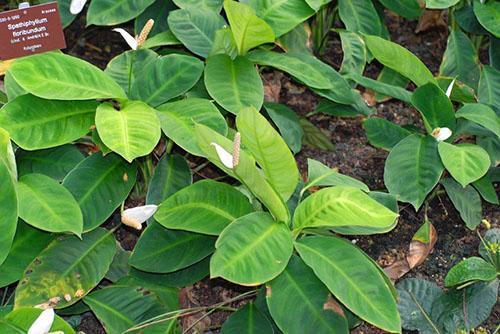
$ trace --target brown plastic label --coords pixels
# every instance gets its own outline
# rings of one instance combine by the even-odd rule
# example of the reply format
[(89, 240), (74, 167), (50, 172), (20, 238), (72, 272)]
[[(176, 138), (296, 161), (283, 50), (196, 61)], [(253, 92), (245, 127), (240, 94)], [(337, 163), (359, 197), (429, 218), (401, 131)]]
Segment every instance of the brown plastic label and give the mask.
[(26, 8), (9, 11), (0, 13), (0, 59), (3, 60), (11, 59), (58, 49), (64, 49), (66, 45), (57, 3), (53, 2)]

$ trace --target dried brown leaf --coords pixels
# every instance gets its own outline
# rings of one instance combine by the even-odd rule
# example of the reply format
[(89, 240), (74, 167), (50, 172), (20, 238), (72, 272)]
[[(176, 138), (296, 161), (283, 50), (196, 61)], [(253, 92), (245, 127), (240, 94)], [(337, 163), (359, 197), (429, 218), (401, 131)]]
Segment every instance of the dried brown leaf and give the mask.
[(443, 27), (447, 27), (447, 24), (444, 18), (445, 11), (441, 10), (428, 10), (426, 9), (421, 16), (415, 30), (415, 33), (423, 32), (434, 28)]

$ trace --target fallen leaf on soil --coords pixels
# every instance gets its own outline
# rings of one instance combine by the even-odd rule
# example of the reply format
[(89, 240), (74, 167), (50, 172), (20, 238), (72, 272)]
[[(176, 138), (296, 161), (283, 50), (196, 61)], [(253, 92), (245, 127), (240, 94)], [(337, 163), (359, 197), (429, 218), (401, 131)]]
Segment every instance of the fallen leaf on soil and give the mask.
[(415, 33), (419, 33), (438, 27), (447, 27), (447, 24), (444, 18), (445, 11), (441, 10), (425, 10), (420, 17), (419, 21), (415, 30)]
[(375, 96), (375, 92), (371, 91), (373, 90), (368, 90), (364, 91), (362, 95), (365, 102), (368, 106), (372, 107), (376, 105), (377, 103), (376, 97)]
[(282, 72), (273, 72), (263, 76), (264, 94), (264, 98), (266, 102), (274, 102), (278, 103), (280, 98), (281, 88), (282, 88), (281, 84)]

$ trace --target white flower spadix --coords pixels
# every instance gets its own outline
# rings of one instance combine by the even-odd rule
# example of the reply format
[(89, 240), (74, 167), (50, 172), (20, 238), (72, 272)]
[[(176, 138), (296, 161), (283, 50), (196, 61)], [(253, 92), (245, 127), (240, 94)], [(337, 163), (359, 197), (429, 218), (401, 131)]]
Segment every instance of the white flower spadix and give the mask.
[(123, 213), (121, 219), (123, 224), (134, 228), (138, 230), (142, 230), (142, 224), (150, 218), (156, 213), (158, 206), (156, 205), (147, 205), (126, 209)]
[(55, 315), (54, 310), (51, 308), (47, 308), (49, 309), (44, 310), (39, 316), (33, 323), (30, 327), (27, 333), (30, 334), (48, 334), (52, 325), (54, 321)]

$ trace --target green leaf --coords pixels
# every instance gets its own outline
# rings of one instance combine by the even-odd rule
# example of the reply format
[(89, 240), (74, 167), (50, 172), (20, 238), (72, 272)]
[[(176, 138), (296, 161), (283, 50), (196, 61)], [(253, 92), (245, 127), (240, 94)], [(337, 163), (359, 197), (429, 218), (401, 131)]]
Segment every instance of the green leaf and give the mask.
[(194, 134), (194, 128), (196, 123), (202, 124), (214, 130), (223, 135), (227, 135), (228, 127), (226, 121), (216, 106), (210, 100), (194, 98), (185, 99), (165, 104), (157, 108), (158, 114), (163, 132), (178, 145), (191, 154), (199, 156), (203, 154), (198, 147)]
[(256, 307), (253, 302), (250, 302), (234, 313), (225, 321), (221, 329), (221, 334), (231, 334), (235, 333), (248, 334), (256, 333), (263, 334), (273, 334), (274, 331), (270, 321)]
[(203, 57), (207, 57), (211, 50), (214, 42), (216, 31), (223, 28), (226, 24), (224, 18), (214, 11), (206, 10), (201, 9), (199, 6), (195, 6), (170, 12), (168, 18), (169, 27), (177, 38), (192, 52)]
[(297, 26), (289, 32), (281, 36), (277, 42), (283, 50), (287, 52), (300, 53), (312, 53), (310, 42), (309, 44), (309, 35), (308, 31), (309, 27), (308, 24), (304, 23)]
[(216, 143), (222, 147), (228, 152), (232, 154), (234, 147), (233, 142), (207, 127), (197, 123), (195, 129), (198, 145), (208, 159), (227, 174), (238, 179), (242, 183), (264, 204), (278, 221), (289, 222), (289, 213), (284, 201), (281, 197), (273, 188), (266, 179), (261, 170), (257, 168), (255, 160), (246, 152), (242, 149), (240, 152), (239, 163), (235, 169), (230, 169), (223, 165), (220, 160), (213, 143)]
[(262, 44), (269, 43), (273, 43), (275, 39), (275, 34), (272, 28), (262, 19), (258, 17), (250, 6), (246, 4), (230, 0), (224, 0), (224, 8), (231, 27), (238, 51), (240, 55), (244, 55), (251, 49)]
[(6, 131), (0, 128), (0, 213), (0, 227), (3, 231), (0, 235), (0, 265), (5, 261), (11, 248), (16, 231), (18, 216), (18, 196), (16, 188), (16, 184), (17, 174), (14, 155), (10, 140), (9, 135)]
[(492, 67), (487, 65), (483, 65), (478, 90), (478, 99), (480, 103), (486, 104), (492, 107), (496, 112), (500, 112), (500, 84), (498, 78), (500, 75), (500, 71)]
[(479, 195), (473, 187), (469, 185), (464, 188), (452, 179), (450, 178), (446, 178), (441, 181), (446, 191), (454, 206), (459, 212), (462, 219), (466, 224), (469, 229), (474, 229), (481, 223), (482, 215), (481, 199), (480, 199)]
[(341, 39), (343, 54), (343, 58), (340, 73), (344, 74), (355, 73), (362, 75), (367, 61), (367, 52), (364, 40), (357, 34), (352, 32), (346, 31), (338, 31)]
[(499, 282), (497, 279), (489, 283), (481, 283), (475, 284), (463, 289), (450, 291), (446, 294), (440, 296), (433, 304), (431, 316), (438, 323), (442, 324), (444, 328), (443, 333), (455, 333), (460, 330), (470, 331), (485, 321), (489, 316), (492, 309), (497, 303), (497, 298)]
[(226, 28), (220, 29), (216, 31), (213, 45), (211, 51), (210, 49), (209, 57), (219, 54), (225, 54), (231, 57), (231, 59), (235, 59), (237, 57), (238, 53), (236, 45), (231, 29), (227, 26)]
[(445, 76), (454, 77), (473, 88), (477, 89), (480, 75), (479, 60), (476, 50), (467, 35), (457, 28), (450, 31), (446, 50), (443, 56), (443, 60), (440, 67), (440, 74)]
[(325, 133), (310, 122), (305, 118), (300, 118), (300, 124), (302, 127), (304, 134), (303, 140), (303, 144), (310, 147), (317, 148), (328, 151), (334, 151), (335, 147), (332, 143), (330, 139)]
[(442, 333), (441, 325), (431, 318), (431, 312), (434, 301), (444, 294), (436, 283), (414, 278), (408, 278), (397, 284), (396, 288), (399, 296), (398, 303), (398, 308), (402, 322), (402, 327), (408, 330), (417, 330), (423, 334), (438, 334)]
[(129, 275), (131, 268), (128, 262), (130, 257), (131, 253), (130, 251), (125, 251), (118, 242), (117, 245), (117, 251), (115, 255), (108, 271), (106, 274), (105, 278), (110, 281), (114, 283), (123, 278)]
[(338, 300), (354, 313), (370, 323), (386, 331), (397, 333), (401, 332), (401, 326), (395, 298), (385, 280), (383, 275), (376, 266), (368, 259), (364, 253), (348, 241), (335, 237), (314, 236), (301, 239), (295, 243), (295, 247), (306, 264), (311, 267), (316, 275), (329, 289)]
[(456, 118), (464, 118), (474, 122), (482, 126), (496, 134), (500, 138), (500, 120), (498, 116), (493, 109), (486, 105), (478, 103), (474, 103), (470, 104), (466, 104), (456, 112)]
[[(374, 80), (356, 73), (347, 73), (346, 77), (351, 79), (358, 84), (370, 89), (380, 94), (395, 98), (405, 102), (410, 103), (412, 95), (410, 92), (403, 88), (390, 84), (384, 82), (379, 79), (384, 78), (380, 76), (378, 80)], [(405, 79), (396, 72), (391, 70), (392, 72), (396, 74), (401, 78)], [(388, 69), (386, 66), (384, 69)], [(382, 75), (385, 72), (381, 72)], [(407, 84), (407, 81), (404, 82)]]
[(497, 38), (500, 38), (500, 4), (496, 1), (490, 1), (483, 4), (478, 0), (474, 0), (474, 12), (478, 20), (482, 26)]
[(255, 11), (258, 17), (264, 20), (272, 29), (277, 37), (279, 37), (290, 31), (301, 23), (305, 21), (316, 12), (303, 0), (248, 0), (244, 1), (251, 6)]
[[(22, 279), (16, 289), (14, 308), (31, 307), (48, 302), (52, 298), (59, 298), (58, 302), (51, 306), (58, 309), (72, 305), (89, 292), (103, 279), (111, 263), (116, 252), (116, 242), (113, 236), (108, 230), (98, 229), (84, 235), (82, 241), (74, 236), (61, 237), (55, 240), (41, 253), (35, 259), (27, 268)], [(72, 298), (68, 302), (65, 298), (65, 294)]]
[[(89, 306), (92, 311), (105, 327), (108, 333), (122, 333), (135, 326), (145, 321), (170, 311), (160, 303), (156, 295), (147, 289), (139, 289), (133, 286), (122, 285), (119, 283), (93, 292), (84, 298), (84, 302)], [(175, 326), (175, 320), (164, 322), (142, 329), (140, 333), (171, 333), (169, 329)]]
[[(384, 96), (382, 92), (375, 93), (375, 96), (378, 102), (384, 101), (390, 98), (391, 96), (400, 99), (405, 102), (411, 103), (411, 93), (404, 89), (408, 86), (409, 80), (397, 72), (387, 67), (383, 67), (377, 78), (378, 85), (373, 87), (380, 90), (381, 85), (386, 86), (384, 84), (388, 85), (389, 90), (385, 93), (390, 93), (389, 97), (388, 95)], [(452, 80), (446, 85), (445, 89), (448, 87)], [(398, 95), (392, 96), (396, 92), (398, 92)]]
[(205, 81), (206, 87), (211, 97), (224, 108), (232, 113), (237, 115), (242, 108), (253, 106), (258, 110), (262, 107), (264, 94), (263, 84), (256, 68), (248, 59), (241, 57), (232, 60), (229, 56), (220, 54), (208, 58), (205, 73)]
[(120, 86), (102, 71), (93, 65), (77, 58), (65, 54), (52, 52), (35, 55), (16, 60), (12, 65), (9, 72), (17, 83), (28, 92), (43, 99), (69, 100), (81, 100), (115, 98), (126, 98), (125, 93)]
[(22, 148), (28, 150), (33, 150), (54, 147), (69, 143), (87, 134), (94, 123), (95, 112), (98, 105), (95, 101), (56, 101), (44, 100), (32, 95), (21, 95), (4, 106), (0, 115), (0, 123), (11, 135), (13, 140)]
[(500, 228), (492, 228), (485, 233), (479, 246), (478, 252), (483, 258), (493, 264), (497, 269), (500, 268), (500, 253), (498, 250), (498, 246), (500, 243)]
[(78, 204), (72, 195), (70, 191), (53, 179), (42, 174), (29, 174), (20, 178), (17, 188), (19, 199), (19, 217), (31, 225), (45, 231), (54, 232), (71, 232), (79, 236), (82, 234), (83, 222), (82, 213)]
[(487, 173), (490, 165), (490, 161), (488, 153), (479, 146), (471, 144), (463, 144), (455, 145), (444, 142), (440, 142), (438, 146), (439, 154), (444, 165), (453, 177), (456, 180), (464, 187), (470, 183), (479, 179)]
[(120, 24), (131, 20), (141, 14), (148, 7), (156, 0), (93, 0), (90, 4), (87, 14), (87, 26), (94, 24), (95, 25), (100, 25), (111, 26)]
[(18, 150), (16, 153), (16, 157), (19, 175), (21, 176), (32, 173), (37, 173), (46, 175), (58, 181), (60, 181), (77, 165), (84, 160), (84, 157), (77, 147), (72, 145), (64, 145), (55, 148), (35, 151), (26, 151)]
[(12, 100), (21, 95), (24, 95), (28, 93), (25, 89), (20, 86), (15, 80), (10, 71), (9, 71), (5, 74), (4, 78), (4, 82), (5, 90), (7, 96), (7, 100)]
[[(154, 294), (163, 306), (167, 307), (168, 310), (177, 310), (181, 307), (179, 304), (179, 290), (169, 286), (165, 285), (163, 281), (153, 281), (149, 279), (143, 277), (139, 278), (137, 275), (125, 277), (119, 281), (117, 285), (123, 285), (135, 287), (139, 291), (145, 291)], [(165, 275), (157, 274), (149, 274), (148, 277), (154, 276), (155, 277), (162, 277)], [(139, 272), (137, 270), (133, 269), (131, 270), (135, 272)], [(160, 333), (166, 333), (164, 332), (160, 331)]]
[(171, 196), (161, 204), (155, 216), (156, 221), (168, 228), (177, 229), (213, 235), (218, 235), (232, 222), (236, 219), (252, 212), (252, 206), (246, 197), (236, 189), (229, 185), (211, 180), (203, 180), (183, 189)]
[(136, 179), (137, 169), (135, 165), (128, 164), (122, 159), (114, 154), (110, 154), (104, 157), (99, 153), (95, 153), (87, 158), (68, 174), (63, 181), (63, 185), (72, 193), (83, 213), (83, 231), (87, 232), (95, 228), (108, 219), (115, 210), (127, 197), (135, 183)]
[(317, 186), (344, 186), (356, 188), (364, 191), (369, 192), (368, 186), (362, 182), (356, 179), (346, 175), (344, 175), (318, 161), (307, 158), (308, 170), (308, 179), (306, 184), (303, 188), (302, 192), (312, 187)]
[[(266, 298), (268, 307), (272, 317), (282, 331), (289, 334), (315, 333), (320, 334), (325, 333), (348, 333), (347, 322), (345, 318), (341, 315), (332, 307), (328, 307), (328, 302), (331, 302), (328, 288), (317, 278), (312, 270), (297, 256), (293, 256), (285, 270), (276, 278), (267, 284), (268, 293)], [(292, 305), (299, 305), (302, 307), (289, 307)]]
[[(324, 189), (314, 193), (299, 204), (294, 215), (294, 231), (299, 231), (305, 228), (318, 227), (327, 227), (342, 234), (351, 234), (351, 227), (358, 234), (366, 234), (387, 232), (395, 227), (396, 221), (398, 215), (375, 200), (359, 189), (342, 186), (337, 186)], [(362, 207), (359, 203), (363, 203)]]
[(445, 286), (450, 287), (466, 283), (470, 281), (491, 281), (495, 279), (497, 275), (496, 270), (492, 265), (481, 258), (477, 257), (470, 257), (460, 262), (451, 268), (447, 274), (445, 278)]
[(19, 221), (13, 242), (7, 257), (4, 262), (0, 265), (0, 271), (2, 274), (0, 277), (0, 287), (7, 286), (19, 280), (26, 268), (34, 259), (52, 240), (55, 237), (49, 233), (44, 232), (34, 228), (23, 222)]
[(367, 118), (363, 123), (363, 128), (364, 128), (370, 144), (378, 148), (381, 148), (389, 151), (401, 141), (405, 138), (412, 134), (411, 132), (406, 129), (387, 120), (382, 118)]
[[(40, 315), (43, 310), (39, 308), (20, 308), (11, 312), (4, 317), (0, 317), (0, 332), (8, 334), (9, 333), (27, 333), (31, 326)], [(74, 334), (75, 332), (72, 327), (61, 318), (57, 315), (55, 315), (55, 319), (50, 329), (50, 333), (60, 331), (66, 334)]]
[(280, 137), (278, 133), (260, 113), (255, 108), (246, 108), (241, 110), (236, 119), (237, 128), (241, 135), (241, 140), (242, 144), (253, 156), (262, 169), (264, 174), (269, 182), (286, 202), (294, 192), (299, 179), (299, 172), (293, 155), (282, 138)]
[(412, 104), (419, 110), (422, 115), (427, 132), (430, 134), (437, 128), (446, 127), (453, 131), (454, 131), (456, 123), (455, 120), (455, 116), (453, 106), (450, 100), (442, 90), (437, 86), (431, 83), (422, 86), (416, 89), (412, 96)]
[(306, 3), (312, 8), (316, 11), (317, 11), (323, 6), (331, 2), (333, 0), (306, 0)]
[[(154, 25), (148, 36), (148, 40), (150, 40), (154, 37), (168, 33), (173, 36), (169, 30), (167, 19), (169, 12), (174, 10), (177, 8), (174, 3), (170, 0), (155, 0), (152, 5), (148, 7), (138, 16), (136, 18), (134, 22), (134, 31), (138, 36), (149, 19), (154, 19)], [(146, 48), (151, 46), (146, 46), (146, 43), (142, 45), (142, 48)], [(174, 36), (173, 40), (177, 40)], [(178, 45), (181, 43), (177, 41)]]
[(153, 204), (158, 205), (172, 195), (191, 184), (193, 177), (190, 169), (188, 163), (185, 158), (178, 154), (168, 155), (166, 154), (161, 158), (156, 166), (154, 173), (149, 185), (146, 200), (146, 204)]
[(459, 2), (459, 0), (425, 0), (425, 4), (426, 8), (431, 9), (445, 9), (453, 6)]
[(131, 162), (138, 157), (147, 155), (152, 152), (159, 140), (161, 135), (160, 122), (157, 116), (156, 111), (144, 103), (139, 101), (127, 101), (122, 102), (120, 106), (120, 110), (116, 110), (112, 103), (103, 103), (97, 109), (95, 122), (100, 137), (104, 144), (112, 150), (124, 157), (127, 161)]
[(423, 137), (419, 135), (410, 135), (397, 144), (391, 151), (386, 161), (384, 172), (384, 183), (391, 194), (396, 195), (400, 201), (411, 203), (416, 210), (421, 206), (427, 195), (438, 183), (444, 168), (439, 157), (436, 140), (432, 136)]
[(262, 212), (255, 212), (239, 218), (230, 224), (222, 233), (216, 243), (216, 250), (211, 259), (210, 268), (211, 278), (220, 277), (240, 285), (253, 286), (259, 285), (272, 279), (278, 275), (284, 270), (293, 251), (293, 246), (291, 234), (287, 226), (280, 222), (275, 222), (270, 214)]
[(473, 183), (474, 188), (478, 191), (483, 198), (484, 199), (490, 203), (499, 205), (498, 197), (495, 188), (491, 179), (489, 175), (487, 174), (478, 180)]
[(473, 10), (472, 4), (465, 4), (464, 6), (456, 10), (455, 11), (454, 15), (458, 24), (464, 31), (469, 33), (485, 35), (487, 32), (478, 21), (476, 16)]
[(339, 0), (338, 4), (339, 8), (339, 14), (340, 18), (345, 25), (348, 31), (356, 33), (363, 33), (365, 34), (382, 36), (382, 23), (374, 6), (370, 0)]
[(161, 47), (166, 46), (180, 45), (182, 44), (169, 29), (165, 31), (160, 33), (152, 37), (147, 39), (142, 46), (142, 48), (146, 49), (147, 47), (148, 49)]
[(189, 56), (176, 54), (172, 54), (158, 58), (147, 66), (141, 76), (136, 79), (133, 84), (131, 90), (131, 95), (132, 99), (140, 100), (154, 107), (158, 106), (174, 98), (183, 94), (193, 87), (200, 78), (204, 67), (202, 62), (196, 58)]
[(419, 1), (415, 0), (380, 0), (381, 3), (387, 8), (397, 14), (405, 18), (410, 19), (418, 19), (424, 10), (420, 6)]
[(173, 0), (174, 3), (180, 8), (200, 8), (204, 10), (210, 10), (218, 13), (221, 11), (223, 4), (223, 0)]
[(382, 64), (390, 68), (411, 80), (419, 87), (428, 83), (438, 84), (437, 83), (429, 69), (424, 64), (421, 60), (405, 48), (397, 44), (376, 36), (365, 35), (364, 37), (367, 47), (374, 57)]
[(264, 104), (267, 113), (273, 122), (277, 127), (283, 139), (295, 155), (300, 152), (302, 144), (303, 131), (300, 123), (300, 119), (296, 113), (293, 110), (282, 104), (268, 102)]
[(107, 75), (114, 79), (114, 81), (120, 85), (125, 92), (130, 92), (132, 85), (137, 79), (145, 76), (145, 69), (147, 69), (150, 64), (155, 62), (159, 56), (157, 53), (148, 49), (142, 48), (141, 49), (128, 51), (124, 52), (112, 59), (107, 65), (105, 72)]
[(177, 271), (198, 262), (212, 253), (215, 248), (214, 246), (216, 238), (202, 234), (180, 231), (175, 231), (169, 230), (157, 223), (152, 222), (145, 230), (134, 249), (129, 261), (130, 265), (140, 270), (156, 273), (165, 273)]

